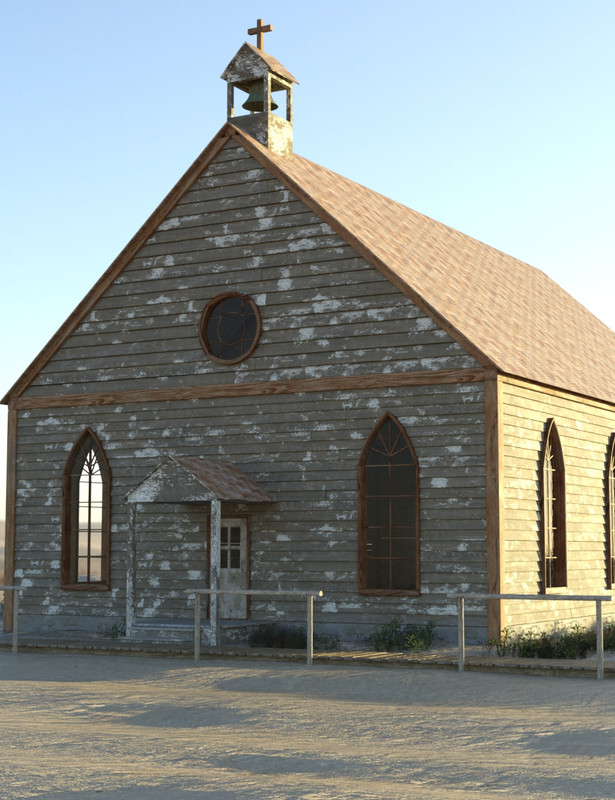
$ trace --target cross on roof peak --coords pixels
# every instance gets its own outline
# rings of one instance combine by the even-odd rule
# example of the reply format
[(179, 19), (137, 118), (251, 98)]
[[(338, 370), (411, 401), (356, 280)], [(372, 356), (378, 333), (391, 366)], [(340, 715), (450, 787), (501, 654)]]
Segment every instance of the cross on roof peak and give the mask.
[(256, 27), (248, 29), (248, 35), (252, 36), (253, 35), (257, 35), (257, 47), (260, 51), (264, 49), (263, 45), (264, 41), (264, 33), (273, 31), (273, 28), (271, 24), (265, 25), (263, 23), (263, 19), (258, 19)]

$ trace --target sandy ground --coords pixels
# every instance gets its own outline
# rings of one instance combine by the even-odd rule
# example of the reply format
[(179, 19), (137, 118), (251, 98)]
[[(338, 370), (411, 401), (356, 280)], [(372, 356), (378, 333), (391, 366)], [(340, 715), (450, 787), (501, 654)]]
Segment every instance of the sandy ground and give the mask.
[(563, 800), (567, 798), (615, 799), (615, 680), (514, 676), (432, 669), (287, 663), (221, 660), (201, 661), (197, 666), (187, 660), (135, 657), (1, 652), (0, 661), (0, 798), (151, 800), (349, 800), (435, 800), (488, 800), (505, 797)]

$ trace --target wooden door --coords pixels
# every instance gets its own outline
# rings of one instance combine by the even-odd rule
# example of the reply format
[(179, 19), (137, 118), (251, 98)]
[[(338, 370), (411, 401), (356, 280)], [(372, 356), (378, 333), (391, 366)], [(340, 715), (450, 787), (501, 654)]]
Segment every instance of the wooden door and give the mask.
[[(249, 585), (249, 551), (248, 518), (244, 517), (221, 519), (220, 557), (220, 575), (219, 588), (232, 590), (247, 589)], [(249, 604), (247, 596), (231, 595), (219, 595), (219, 619), (246, 619), (248, 615)]]

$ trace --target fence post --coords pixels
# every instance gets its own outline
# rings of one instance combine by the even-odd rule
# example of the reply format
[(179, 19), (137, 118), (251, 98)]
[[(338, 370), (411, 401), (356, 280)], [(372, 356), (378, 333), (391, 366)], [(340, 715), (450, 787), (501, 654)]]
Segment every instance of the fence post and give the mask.
[(464, 598), (461, 596), (457, 598), (458, 614), (458, 645), (459, 649), (458, 658), (458, 672), (464, 672), (465, 656), (465, 613)]
[(307, 608), (307, 623), (306, 638), (307, 660), (307, 664), (311, 666), (313, 659), (313, 599), (313, 595), (309, 594), (306, 598)]
[(195, 606), (194, 629), (194, 661), (198, 663), (200, 656), (201, 643), (200, 628), (200, 619), (201, 615), (200, 608), (201, 603), (200, 594), (196, 593), (195, 596)]
[(596, 600), (596, 638), (597, 660), (597, 679), (600, 680), (604, 679), (604, 639), (603, 632), (602, 609), (602, 600)]
[(17, 655), (18, 649), (18, 615), (19, 593), (18, 589), (14, 588), (12, 591), (13, 599), (13, 622), (12, 645), (12, 653)]

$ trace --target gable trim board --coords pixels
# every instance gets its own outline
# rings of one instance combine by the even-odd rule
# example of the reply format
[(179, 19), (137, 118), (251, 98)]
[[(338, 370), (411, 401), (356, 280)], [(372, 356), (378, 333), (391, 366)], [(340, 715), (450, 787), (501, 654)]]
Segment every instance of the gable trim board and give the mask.
[[(369, 263), (380, 271), (393, 285), (429, 316), (483, 366), (495, 366), (493, 362), (432, 306), (410, 285), (402, 279), (384, 262), (378, 257), (346, 226), (320, 203), (296, 180), (289, 176), (280, 163), (272, 161), (268, 150), (251, 138), (247, 138), (239, 129), (229, 125), (231, 138), (239, 139), (243, 147), (301, 200), (306, 205), (334, 230)], [(304, 163), (311, 163), (304, 159)]]
[[(226, 144), (234, 140), (285, 186), (482, 365), (497, 368), (499, 372), (608, 402), (615, 402), (615, 376), (611, 367), (615, 352), (615, 334), (539, 270), (296, 155), (289, 159), (276, 155), (228, 122), (216, 135), (2, 400), (6, 405), (19, 398), (139, 250)], [(477, 297), (486, 290), (486, 305), (463, 317), (468, 296)], [(514, 319), (530, 302), (535, 306), (529, 320)], [(525, 297), (516, 297), (525, 283)], [(464, 285), (457, 285), (463, 268)], [(507, 288), (500, 288), (500, 282), (508, 281)], [(426, 289), (432, 296), (431, 302), (425, 297)], [(506, 303), (513, 304), (506, 315)], [(462, 323), (450, 320), (457, 315)]]
[(6, 405), (23, 394), (30, 384), (67, 340), (124, 269), (137, 254), (156, 229), (225, 145), (228, 140), (223, 128), (197, 158), (107, 269), (14, 385), (1, 402)]
[(184, 174), (169, 193), (109, 267), (7, 394), (0, 402), (8, 404), (23, 393), (92, 309), (165, 219), (224, 147), (230, 142), (238, 143), (301, 201), (322, 219), (367, 261), (375, 267), (398, 289), (430, 317), (483, 366), (494, 366), (493, 362), (480, 351), (405, 282), (392, 271), (328, 211), (324, 208), (273, 160), (267, 148), (259, 146), (253, 138), (231, 124), (226, 123)]

